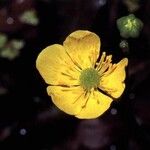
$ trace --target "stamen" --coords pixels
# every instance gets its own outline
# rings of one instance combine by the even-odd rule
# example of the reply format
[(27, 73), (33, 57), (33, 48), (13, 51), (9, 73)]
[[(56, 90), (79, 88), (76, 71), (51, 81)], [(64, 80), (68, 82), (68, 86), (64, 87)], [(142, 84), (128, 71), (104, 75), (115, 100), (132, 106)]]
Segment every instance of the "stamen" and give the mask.
[(102, 61), (101, 67), (102, 68), (98, 69), (100, 75), (102, 76), (102, 75), (109, 67), (111, 63), (112, 59), (111, 60), (112, 56), (113, 55), (108, 55), (110, 56), (107, 56), (105, 61), (103, 63)]
[(85, 93), (85, 98), (86, 100), (83, 106), (81, 107), (84, 108), (85, 108), (90, 97), (92, 91), (88, 92)]
[(72, 103), (74, 104), (80, 99), (83, 94), (85, 94), (85, 92), (84, 92), (80, 94), (78, 98), (77, 96), (77, 99)]
[(97, 65), (96, 70), (100, 70), (101, 66), (102, 68), (102, 63), (103, 63), (106, 56), (106, 52), (103, 52), (100, 60), (98, 64), (97, 62)]
[(110, 74), (116, 69), (117, 65), (115, 64), (111, 65), (113, 64), (110, 64), (108, 69), (104, 74), (103, 72), (103, 76), (106, 76)]

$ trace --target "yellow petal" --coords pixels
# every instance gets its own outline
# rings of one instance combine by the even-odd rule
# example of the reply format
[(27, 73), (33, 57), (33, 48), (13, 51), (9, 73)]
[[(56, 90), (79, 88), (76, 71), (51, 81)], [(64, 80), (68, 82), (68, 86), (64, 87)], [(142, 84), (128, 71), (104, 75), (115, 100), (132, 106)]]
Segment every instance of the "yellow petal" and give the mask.
[(64, 42), (64, 46), (66, 50), (75, 63), (81, 68), (84, 69), (92, 67), (94, 67), (94, 66), (99, 55), (100, 49), (100, 40), (98, 36), (94, 33), (87, 31), (81, 30), (79, 30), (72, 33), (68, 36)]
[(123, 92), (125, 88), (125, 86), (124, 81), (126, 76), (125, 67), (126, 67), (128, 63), (128, 59), (126, 58), (122, 59), (118, 64), (117, 63), (115, 69), (111, 72), (108, 74), (107, 73), (102, 76), (100, 80), (100, 83), (99, 88), (107, 93), (113, 97), (116, 98), (120, 97)]
[(74, 87), (70, 87), (54, 86), (48, 86), (47, 91), (49, 96), (53, 97), (52, 98), (53, 103), (61, 110), (67, 113), (67, 114), (74, 115), (80, 112), (83, 104), (85, 100), (84, 95), (85, 97), (85, 91), (83, 91), (83, 90), (80, 86)]
[(83, 107), (81, 111), (76, 115), (77, 118), (84, 119), (93, 119), (99, 117), (101, 115), (109, 108), (112, 101), (113, 100), (109, 97), (105, 95), (98, 91), (93, 91), (90, 95), (85, 106), (86, 107)]
[(77, 85), (80, 73), (79, 69), (73, 63), (70, 58), (67, 54), (63, 46), (62, 45), (54, 44), (44, 49), (39, 55), (36, 61), (36, 66), (39, 71), (41, 75), (48, 84), (57, 85)]

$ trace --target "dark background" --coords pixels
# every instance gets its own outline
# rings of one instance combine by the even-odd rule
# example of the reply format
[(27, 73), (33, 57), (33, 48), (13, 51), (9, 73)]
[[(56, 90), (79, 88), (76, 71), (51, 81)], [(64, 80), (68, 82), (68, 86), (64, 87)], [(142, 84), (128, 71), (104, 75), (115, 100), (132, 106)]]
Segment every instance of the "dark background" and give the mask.
[[(120, 48), (119, 44), (122, 39), (116, 26), (116, 20), (121, 17), (129, 14), (127, 7), (122, 0), (0, 0), (0, 32), (6, 34), (9, 39), (17, 38), (25, 40), (25, 45), (20, 51), (20, 55), (12, 60), (6, 58), (0, 57), (0, 87), (8, 91), (0, 95), (0, 150), (14, 149), (25, 150), (29, 149), (38, 150), (150, 150), (150, 31), (149, 27), (150, 23), (150, 0), (139, 0), (140, 8), (134, 12), (135, 16), (141, 19), (144, 25), (139, 37), (134, 39), (132, 38), (127, 39), (129, 46), (128, 50)], [(107, 51), (108, 54), (113, 54), (113, 61), (117, 62), (124, 57), (129, 57), (129, 64), (127, 70), (126, 89), (119, 101), (113, 102), (109, 110), (97, 119), (89, 120), (80, 120), (66, 114), (58, 110), (52, 103), (46, 92), (46, 85), (36, 69), (35, 64), (36, 59), (40, 51), (47, 46), (56, 43), (62, 44), (66, 36), (77, 29), (81, 29), (93, 31), (100, 36), (102, 44), (101, 51)], [(35, 26), (23, 23), (18, 20), (18, 16), (25, 11), (33, 8), (37, 13), (39, 24)], [(15, 21), (11, 24), (7, 23), (8, 17), (12, 17)]]

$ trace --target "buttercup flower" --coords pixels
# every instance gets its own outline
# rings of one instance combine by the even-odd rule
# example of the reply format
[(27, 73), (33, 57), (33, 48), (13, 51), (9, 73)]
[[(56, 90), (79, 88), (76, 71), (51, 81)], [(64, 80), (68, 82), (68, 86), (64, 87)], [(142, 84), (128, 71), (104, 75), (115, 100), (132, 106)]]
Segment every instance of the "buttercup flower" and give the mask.
[(112, 64), (112, 55), (107, 56), (104, 51), (99, 61), (100, 45), (101, 45), (99, 37), (94, 33), (87, 31), (82, 30), (78, 30), (70, 34), (66, 39), (63, 44), (64, 45), (56, 44), (52, 45), (44, 49), (39, 55), (36, 61), (36, 66), (40, 73), (43, 78), (48, 85), (47, 90), (48, 95), (52, 97), (52, 100), (57, 107), (68, 114), (76, 116), (77, 118), (88, 119), (95, 118), (101, 115), (109, 108), (112, 101), (120, 97), (124, 90), (125, 86), (124, 80), (126, 75), (125, 72), (125, 68), (129, 62), (127, 58), (122, 59), (118, 64)]

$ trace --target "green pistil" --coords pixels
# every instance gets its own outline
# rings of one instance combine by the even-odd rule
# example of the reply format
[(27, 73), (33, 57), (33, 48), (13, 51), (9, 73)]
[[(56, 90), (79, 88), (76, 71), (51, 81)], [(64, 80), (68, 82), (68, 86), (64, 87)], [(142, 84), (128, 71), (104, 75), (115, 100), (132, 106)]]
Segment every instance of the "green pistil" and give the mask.
[(86, 69), (81, 72), (80, 79), (80, 84), (84, 89), (89, 91), (89, 90), (98, 86), (100, 79), (100, 75), (99, 77), (98, 71), (92, 68), (88, 68)]

